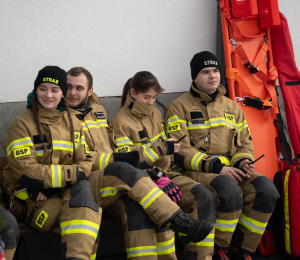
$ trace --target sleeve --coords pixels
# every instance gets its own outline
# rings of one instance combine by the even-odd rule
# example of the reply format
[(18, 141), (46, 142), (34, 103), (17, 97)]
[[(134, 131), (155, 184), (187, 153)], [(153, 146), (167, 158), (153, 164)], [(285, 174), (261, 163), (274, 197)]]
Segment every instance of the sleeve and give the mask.
[[(53, 188), (61, 188), (77, 183), (77, 177), (80, 171), (84, 172), (87, 176), (90, 174), (92, 165), (92, 159), (90, 155), (85, 152), (85, 139), (81, 128), (79, 140), (76, 144), (76, 152), (78, 161), (77, 164), (65, 165), (59, 165), (49, 164), (45, 165), (38, 162), (38, 158), (36, 152), (33, 142), (24, 123), (19, 121), (13, 123), (8, 133), (8, 135), (4, 143), (4, 147), (6, 151), (8, 162), (14, 178), (26, 188), (37, 190)], [(71, 141), (69, 145), (72, 145)]]
[(135, 142), (133, 136), (133, 129), (128, 130), (123, 124), (115, 124), (111, 126), (114, 136), (114, 141), (116, 148), (116, 153), (127, 153), (135, 150), (139, 151), (140, 161), (140, 167), (143, 169), (153, 167), (156, 161), (157, 161), (167, 154), (168, 156), (171, 152), (166, 141), (166, 136), (162, 129), (162, 131), (157, 138), (157, 140), (152, 143), (150, 141), (149, 143), (147, 138), (142, 139), (146, 143), (139, 142)]
[(188, 119), (185, 117), (185, 113), (181, 106), (173, 103), (169, 107), (165, 115), (165, 122), (167, 137), (172, 138), (179, 140), (182, 136), (186, 135), (186, 137), (180, 141), (180, 149), (178, 153), (174, 154), (174, 163), (183, 168), (190, 170), (202, 172), (213, 172), (213, 167), (215, 163), (222, 163), (219, 159), (208, 155), (203, 152), (200, 152), (196, 149), (190, 145), (190, 136), (187, 127), (188, 123)]
[(247, 159), (251, 160), (249, 161), (254, 161), (254, 149), (251, 135), (250, 130), (248, 125), (244, 114), (241, 108), (237, 107), (239, 112), (237, 118), (236, 127), (239, 131), (238, 130), (236, 141), (236, 152), (232, 155), (231, 160), (231, 166), (238, 168), (241, 161)]

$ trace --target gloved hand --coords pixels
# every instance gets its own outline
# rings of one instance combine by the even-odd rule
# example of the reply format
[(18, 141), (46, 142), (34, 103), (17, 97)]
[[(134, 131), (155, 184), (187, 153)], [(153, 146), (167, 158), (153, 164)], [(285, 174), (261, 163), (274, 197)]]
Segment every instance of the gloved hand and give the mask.
[(79, 182), (81, 180), (85, 180), (89, 181), (89, 179), (86, 175), (85, 172), (81, 171), (79, 171), (77, 177), (77, 182)]
[(163, 177), (165, 176), (161, 177), (157, 180), (153, 180), (153, 181), (158, 187), (162, 189), (164, 193), (168, 195), (175, 203), (180, 201), (182, 196), (182, 193), (178, 186), (174, 183), (167, 177)]
[(139, 155), (139, 151), (136, 150), (131, 152), (125, 153), (113, 153), (114, 159), (114, 161), (125, 162), (129, 163), (131, 165), (136, 168), (140, 169), (139, 160), (140, 159)]

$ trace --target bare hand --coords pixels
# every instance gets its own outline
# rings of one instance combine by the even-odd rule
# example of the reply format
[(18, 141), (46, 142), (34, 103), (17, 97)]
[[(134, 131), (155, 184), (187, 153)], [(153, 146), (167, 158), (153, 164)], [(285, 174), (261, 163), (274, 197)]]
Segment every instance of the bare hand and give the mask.
[(177, 153), (179, 151), (180, 147), (180, 143), (176, 143), (175, 144), (176, 140), (177, 139), (171, 138), (170, 138), (165, 141), (169, 141), (174, 142), (174, 153)]
[(39, 191), (37, 198), (36, 197), (36, 202), (41, 201), (46, 201), (48, 199), (45, 195), (40, 192)]
[(255, 165), (250, 163), (252, 162), (251, 161), (247, 159), (242, 161), (241, 161), (239, 165), (239, 168), (243, 168), (246, 172), (246, 173), (248, 176), (246, 177), (250, 178), (250, 177), (254, 171), (255, 167)]
[(238, 182), (243, 182), (243, 181), (242, 177), (246, 177), (246, 174), (245, 174), (240, 170), (236, 168), (232, 167), (224, 166), (221, 171), (220, 173), (221, 175), (225, 175), (232, 179), (233, 180), (238, 184), (240, 183)]

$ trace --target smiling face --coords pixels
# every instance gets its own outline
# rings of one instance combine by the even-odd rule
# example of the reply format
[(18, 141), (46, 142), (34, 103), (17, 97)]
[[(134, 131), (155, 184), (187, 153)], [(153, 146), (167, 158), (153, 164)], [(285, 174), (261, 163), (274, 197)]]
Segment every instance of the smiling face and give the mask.
[(220, 73), (218, 68), (214, 67), (206, 67), (199, 72), (197, 76), (194, 80), (195, 84), (197, 85), (198, 89), (205, 93), (210, 94), (214, 93), (218, 87), (220, 83)]
[(130, 93), (131, 97), (135, 99), (137, 101), (144, 104), (149, 105), (153, 105), (156, 99), (158, 93), (157, 93), (153, 87), (151, 87), (147, 92), (141, 93), (143, 92), (137, 93), (136, 93), (134, 89), (130, 89)]
[(60, 87), (57, 85), (53, 83), (52, 83), (44, 82), (46, 83), (41, 83), (37, 88), (36, 92), (38, 101), (42, 106), (42, 107), (46, 109), (50, 109), (55, 110), (60, 102), (62, 97), (63, 97), (63, 93)]
[(68, 92), (67, 94), (66, 101), (70, 108), (77, 109), (82, 107), (86, 104), (88, 97), (92, 95), (93, 91), (92, 87), (89, 91), (88, 88), (88, 81), (85, 75), (83, 74), (78, 75), (80, 76), (75, 76), (67, 75)]

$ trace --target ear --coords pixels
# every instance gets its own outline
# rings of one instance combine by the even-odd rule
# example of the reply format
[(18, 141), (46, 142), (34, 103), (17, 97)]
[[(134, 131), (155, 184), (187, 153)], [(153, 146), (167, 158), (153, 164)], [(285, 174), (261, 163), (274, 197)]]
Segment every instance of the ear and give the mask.
[(132, 88), (129, 90), (131, 96), (134, 97), (136, 94), (135, 90)]
[(93, 93), (93, 87), (89, 90), (88, 91), (88, 97), (90, 97)]

